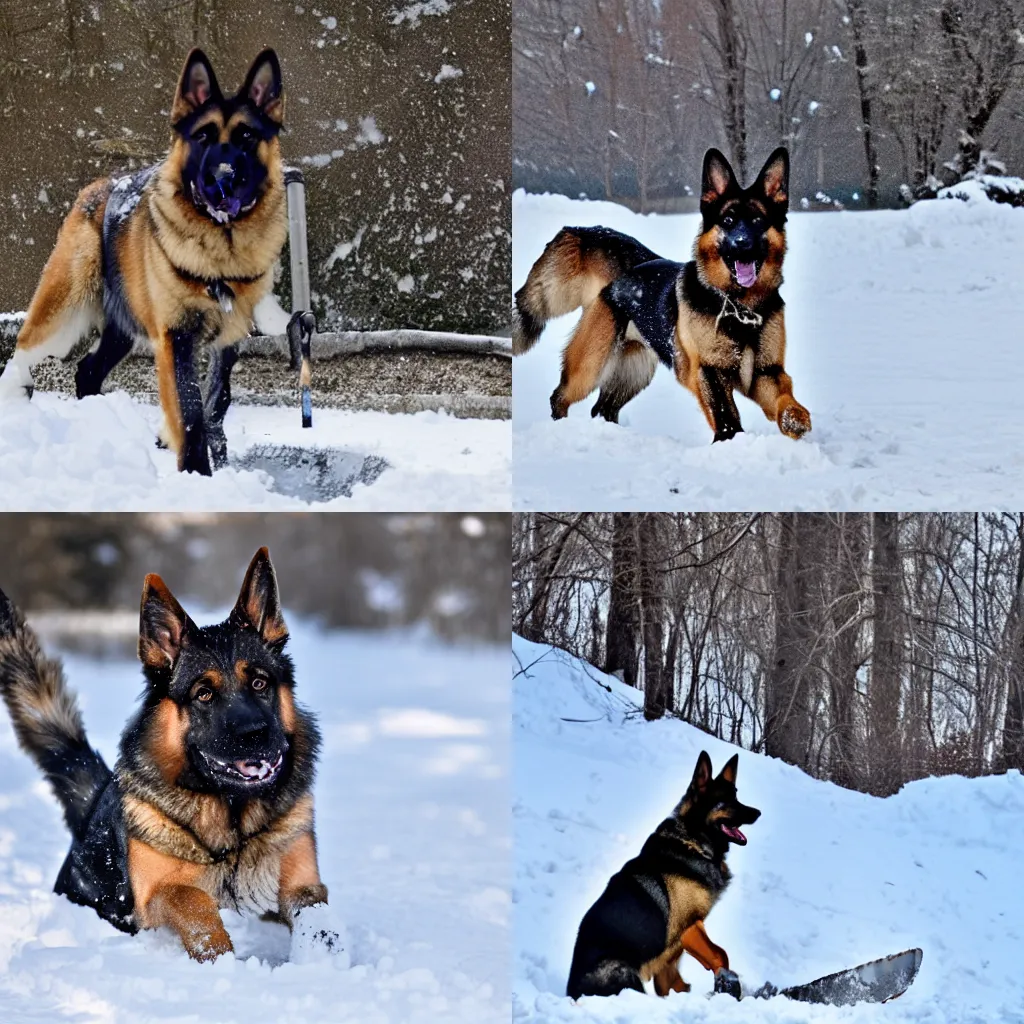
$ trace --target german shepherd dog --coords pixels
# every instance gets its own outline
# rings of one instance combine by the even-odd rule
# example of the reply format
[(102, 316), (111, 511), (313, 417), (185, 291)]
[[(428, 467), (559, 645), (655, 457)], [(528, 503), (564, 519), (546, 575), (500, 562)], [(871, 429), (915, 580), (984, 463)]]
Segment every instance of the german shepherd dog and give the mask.
[(249, 566), (236, 604), (225, 622), (200, 628), (192, 621), (158, 575), (147, 575), (142, 596), (138, 650), (146, 681), (141, 706), (125, 727), (113, 772), (88, 743), (74, 693), (67, 688), (60, 663), (44, 656), (37, 637), (5, 595), (0, 592), (0, 692), (9, 710), (18, 741), (43, 772), (62, 807), (73, 842), (55, 883), (55, 892), (94, 909), (115, 927), (130, 933), (166, 925), (177, 933), (190, 957), (203, 962), (233, 949), (218, 912), (221, 907), (264, 913), (292, 927), (302, 910), (328, 901), (318, 870), (311, 790), (320, 738), (314, 718), (294, 701), (293, 665), (284, 648), (289, 635), (282, 615), (274, 571), (266, 548), (261, 548)]
[(738, 977), (730, 971), (727, 953), (708, 939), (703, 922), (731, 879), (724, 859), (730, 844), (746, 845), (746, 839), (739, 827), (757, 821), (760, 811), (739, 803), (736, 793), (737, 754), (732, 757), (715, 779), (708, 754), (701, 751), (691, 783), (671, 816), (662, 822), (644, 844), (640, 853), (611, 878), (603, 893), (585, 915), (578, 931), (566, 993), (575, 1000), (584, 995), (614, 995), (627, 988), (644, 992), (643, 982), (652, 979), (658, 996), (690, 990), (679, 974), (678, 962), (683, 952), (689, 952), (706, 968), (716, 973), (716, 989), (740, 997)]
[[(287, 234), (285, 190), (278, 136), (283, 124), (284, 101), (280, 65), (273, 49), (258, 54), (237, 95), (224, 97), (209, 61), (200, 49), (189, 52), (171, 107), (172, 144), (163, 162), (121, 178), (96, 180), (81, 191), (61, 229), (19, 334), (15, 352), (0, 378), (0, 392), (32, 392), (31, 368), (45, 356), (65, 357), (79, 339), (96, 326), (102, 329), (98, 346), (79, 362), (75, 378), (78, 398), (98, 394), (110, 370), (129, 353), (135, 340), (147, 338), (153, 347), (163, 418), (160, 440), (178, 454), (178, 469), (210, 475), (210, 447), (217, 467), (227, 461), (222, 423), (230, 400), (230, 373), (237, 356), (231, 345), (250, 333), (254, 306), (270, 291), (275, 264)], [(213, 342), (205, 406), (194, 366), (195, 351), (202, 342)]]
[(659, 360), (673, 371), (678, 381), (696, 396), (717, 441), (729, 439), (743, 429), (732, 393), (737, 390), (754, 400), (785, 435), (798, 439), (811, 428), (810, 413), (793, 398), (792, 380), (784, 369), (785, 343), (784, 304), (779, 292), (786, 244), (789, 162), (787, 150), (779, 148), (771, 155), (753, 185), (741, 188), (726, 157), (713, 148), (704, 157), (700, 207), (702, 222), (691, 262), (683, 264), (663, 259), (630, 236), (605, 228), (563, 228), (545, 249), (515, 297), (513, 352), (520, 355), (534, 346), (548, 320), (583, 307), (583, 314), (563, 353), (561, 381), (550, 398), (553, 419), (565, 418), (570, 406), (601, 388), (591, 414), (617, 423), (620, 410), (651, 382)]

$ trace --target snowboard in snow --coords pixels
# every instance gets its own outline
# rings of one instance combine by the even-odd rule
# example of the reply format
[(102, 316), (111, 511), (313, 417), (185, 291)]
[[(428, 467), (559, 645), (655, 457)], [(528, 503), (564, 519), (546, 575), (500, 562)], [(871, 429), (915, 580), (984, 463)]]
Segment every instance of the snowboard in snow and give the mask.
[(861, 1002), (885, 1002), (902, 995), (914, 980), (921, 965), (923, 954), (921, 948), (914, 948), (849, 969), (825, 976), (809, 983), (780, 990), (769, 983), (753, 993), (754, 997), (766, 998), (778, 994), (797, 1001), (835, 1005), (851, 1005)]

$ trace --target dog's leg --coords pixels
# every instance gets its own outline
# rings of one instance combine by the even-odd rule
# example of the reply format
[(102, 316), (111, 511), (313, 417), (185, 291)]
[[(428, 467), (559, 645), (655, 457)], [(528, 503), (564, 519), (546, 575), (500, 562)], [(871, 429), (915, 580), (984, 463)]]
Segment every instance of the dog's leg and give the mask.
[(714, 432), (714, 441), (722, 441), (730, 439), (742, 430), (739, 414), (732, 395), (732, 388), (723, 378), (721, 371), (711, 366), (701, 366), (698, 371), (697, 388), (696, 393), (706, 417)]
[(777, 423), (781, 432), (797, 440), (811, 429), (811, 420), (809, 412), (793, 396), (792, 380), (780, 364), (756, 368), (750, 396), (760, 405), (768, 419)]
[(679, 971), (679, 958), (684, 950), (680, 946), (678, 954), (653, 975), (653, 980), (655, 991), (658, 996), (665, 997), (672, 991), (683, 993), (690, 991), (691, 986), (683, 980)]
[(135, 914), (140, 927), (148, 929), (168, 926), (179, 936), (189, 956), (199, 961), (210, 960), (223, 953), (233, 951), (232, 943), (225, 929), (215, 900), (197, 885), (205, 869), (203, 865), (182, 861), (132, 837), (128, 842), (127, 868), (135, 903)]
[(312, 832), (306, 832), (297, 838), (282, 856), (279, 883), (279, 905), (282, 916), (288, 921), (300, 910), (306, 907), (327, 903), (327, 888), (321, 883), (317, 861), (315, 838)]
[(721, 969), (729, 970), (729, 959), (726, 951), (713, 942), (708, 936), (705, 929), (703, 920), (699, 920), (683, 932), (680, 940), (684, 951), (692, 956), (703, 966), (707, 969), (717, 973)]
[(571, 405), (583, 399), (597, 387), (615, 341), (617, 330), (613, 314), (602, 298), (598, 297), (585, 311), (563, 353), (561, 382), (551, 396), (552, 419), (565, 418)]
[(131, 337), (123, 332), (114, 322), (108, 321), (102, 332), (99, 344), (96, 350), (88, 353), (79, 361), (76, 371), (76, 394), (79, 399), (89, 396), (100, 394), (102, 385), (113, 368), (130, 352), (133, 342)]
[(219, 469), (227, 465), (227, 445), (223, 422), (231, 401), (230, 380), (232, 370), (238, 358), (237, 347), (233, 346), (211, 348), (207, 378), (207, 386), (204, 409), (208, 439), (213, 468)]
[(153, 343), (161, 402), (164, 415), (163, 440), (177, 454), (179, 471), (193, 472), (209, 476), (211, 472), (203, 411), (202, 394), (195, 372), (194, 353), (195, 346), (202, 338), (204, 325), (202, 315), (197, 312), (191, 312), (177, 324), (164, 332), (163, 337)]
[(45, 357), (64, 358), (79, 340), (93, 328), (100, 314), (92, 305), (51, 311), (41, 299), (38, 290), (19, 334), (15, 350), (0, 376), (0, 396), (31, 395), (33, 390), (31, 369)]
[(602, 382), (600, 396), (591, 411), (592, 417), (603, 416), (608, 422), (617, 423), (621, 409), (651, 383), (657, 367), (657, 357), (647, 345), (641, 342), (627, 341), (623, 350), (618, 356), (613, 368), (609, 367)]
[(169, 927), (178, 934), (189, 956), (198, 961), (208, 961), (234, 949), (225, 929), (215, 902), (206, 892), (193, 886), (183, 885), (169, 885), (156, 890), (146, 906), (147, 927)]

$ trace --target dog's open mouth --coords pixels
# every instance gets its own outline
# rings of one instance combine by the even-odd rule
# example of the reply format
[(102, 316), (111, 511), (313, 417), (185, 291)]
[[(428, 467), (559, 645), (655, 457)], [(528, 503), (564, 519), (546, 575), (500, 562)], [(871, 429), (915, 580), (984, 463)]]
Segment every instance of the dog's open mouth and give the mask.
[(740, 845), (746, 845), (747, 841), (745, 836), (739, 828), (722, 823), (720, 828), (724, 835), (733, 843)]
[(215, 206), (200, 191), (195, 181), (192, 181), (192, 193), (193, 201), (198, 209), (203, 210), (217, 223), (226, 224), (236, 219), (241, 215), (249, 212), (255, 207), (258, 197), (243, 206), (240, 200), (234, 197), (226, 197)]
[(209, 765), (217, 772), (248, 784), (266, 783), (275, 779), (281, 770), (284, 759), (283, 750), (273, 762), (263, 759), (244, 759), (232, 761), (225, 761), (214, 757), (204, 752), (203, 756)]
[(758, 268), (756, 261), (748, 262), (736, 261), (733, 268), (733, 271), (737, 281), (741, 287), (746, 288), (752, 287), (757, 278)]

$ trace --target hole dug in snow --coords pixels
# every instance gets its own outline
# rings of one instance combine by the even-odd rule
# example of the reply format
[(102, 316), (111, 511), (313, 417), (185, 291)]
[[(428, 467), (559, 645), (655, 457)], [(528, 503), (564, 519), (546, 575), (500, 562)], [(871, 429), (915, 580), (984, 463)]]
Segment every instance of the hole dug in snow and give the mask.
[(233, 468), (244, 470), (262, 470), (271, 478), (271, 491), (310, 502), (326, 502), (341, 496), (351, 497), (353, 487), (357, 484), (372, 485), (389, 465), (383, 458), (342, 448), (326, 447), (307, 448), (291, 445), (255, 445), (240, 455), (232, 455), (228, 461)]

